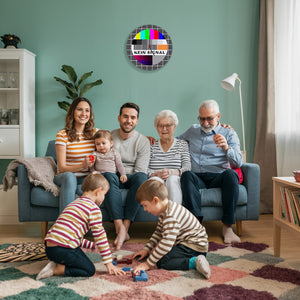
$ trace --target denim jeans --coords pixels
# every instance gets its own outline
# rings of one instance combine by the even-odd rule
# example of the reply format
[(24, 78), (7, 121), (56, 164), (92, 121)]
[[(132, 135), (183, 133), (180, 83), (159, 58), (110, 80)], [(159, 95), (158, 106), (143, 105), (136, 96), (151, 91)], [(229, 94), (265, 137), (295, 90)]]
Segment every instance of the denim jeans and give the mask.
[[(135, 200), (135, 196), (138, 189), (143, 182), (147, 180), (147, 176), (144, 172), (140, 172), (133, 174), (126, 174), (128, 180), (124, 183), (121, 183), (117, 174), (108, 172), (102, 174), (108, 181), (110, 185), (110, 188), (105, 197), (104, 204), (108, 211), (109, 215), (111, 221), (118, 219), (124, 219), (128, 220), (133, 221), (139, 208), (141, 205)], [(124, 207), (123, 208), (121, 189), (128, 189), (127, 197), (126, 198)]]
[(189, 262), (190, 258), (197, 256), (201, 254), (205, 256), (206, 256), (206, 253), (203, 253), (196, 251), (181, 244), (176, 244), (178, 245), (173, 246), (171, 250), (157, 262), (157, 267), (162, 269), (171, 270), (189, 270)]
[[(60, 187), (59, 202), (59, 213), (61, 213), (68, 204), (75, 200), (77, 189), (77, 185), (82, 183), (85, 177), (76, 177), (75, 173), (70, 172), (66, 172), (55, 176), (54, 179), (54, 183)], [(77, 192), (81, 194), (78, 196), (81, 196), (82, 192)]]
[(199, 189), (206, 188), (221, 188), (222, 192), (222, 201), (223, 213), (222, 222), (225, 224), (235, 224), (235, 213), (237, 202), (239, 195), (239, 179), (238, 175), (233, 169), (228, 169), (221, 173), (195, 173), (191, 171), (187, 171), (182, 174), (181, 179), (181, 184), (183, 196), (183, 201), (182, 205), (192, 212), (196, 217), (202, 216), (201, 211), (201, 197)]
[(46, 247), (46, 254), (49, 260), (54, 261), (54, 262), (65, 266), (65, 276), (78, 277), (89, 277), (95, 275), (95, 267), (94, 265), (81, 249), (80, 247), (74, 249), (57, 246), (51, 247)]

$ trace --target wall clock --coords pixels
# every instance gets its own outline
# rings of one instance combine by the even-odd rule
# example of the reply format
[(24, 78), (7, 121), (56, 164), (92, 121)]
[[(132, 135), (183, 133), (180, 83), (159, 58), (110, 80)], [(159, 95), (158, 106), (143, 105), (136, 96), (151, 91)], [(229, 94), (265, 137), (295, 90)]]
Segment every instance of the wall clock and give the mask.
[(132, 31), (128, 38), (126, 48), (128, 57), (131, 62), (137, 67), (141, 69), (148, 70), (155, 70), (160, 68), (166, 64), (169, 60), (171, 56), (172, 52), (172, 41), (167, 32), (158, 26), (154, 25), (144, 25), (139, 27)]

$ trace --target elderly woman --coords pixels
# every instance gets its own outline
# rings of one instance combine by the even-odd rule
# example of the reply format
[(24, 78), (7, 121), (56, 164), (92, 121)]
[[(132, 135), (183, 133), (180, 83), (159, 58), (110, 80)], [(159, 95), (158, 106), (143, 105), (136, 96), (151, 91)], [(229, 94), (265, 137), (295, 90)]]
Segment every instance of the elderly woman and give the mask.
[(154, 125), (161, 139), (155, 141), (154, 145), (151, 145), (150, 160), (148, 170), (148, 174), (151, 179), (156, 179), (164, 182), (168, 191), (169, 199), (181, 204), (182, 202), (182, 193), (180, 183), (180, 177), (183, 172), (191, 170), (191, 163), (188, 145), (186, 141), (174, 138), (174, 133), (178, 123), (177, 115), (172, 110), (163, 110), (157, 114), (154, 121)]

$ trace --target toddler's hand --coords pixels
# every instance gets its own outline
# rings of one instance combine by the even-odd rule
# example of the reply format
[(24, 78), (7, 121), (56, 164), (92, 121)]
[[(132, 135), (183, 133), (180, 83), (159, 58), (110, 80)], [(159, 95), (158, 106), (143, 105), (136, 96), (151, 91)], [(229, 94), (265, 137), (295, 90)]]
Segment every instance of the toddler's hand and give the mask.
[(125, 183), (127, 180), (127, 176), (125, 175), (121, 175), (120, 177), (120, 181), (123, 183)]

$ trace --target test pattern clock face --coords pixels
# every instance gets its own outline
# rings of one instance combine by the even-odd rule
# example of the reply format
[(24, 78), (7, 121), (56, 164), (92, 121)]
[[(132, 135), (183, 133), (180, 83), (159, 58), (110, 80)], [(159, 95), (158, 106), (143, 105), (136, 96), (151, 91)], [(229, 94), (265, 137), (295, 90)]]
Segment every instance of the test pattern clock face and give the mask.
[(128, 38), (126, 48), (128, 57), (131, 62), (137, 67), (141, 69), (148, 70), (155, 70), (160, 68), (166, 64), (169, 60), (171, 56), (172, 52), (172, 43), (171, 39), (165, 30), (155, 25), (144, 25), (134, 29)]

